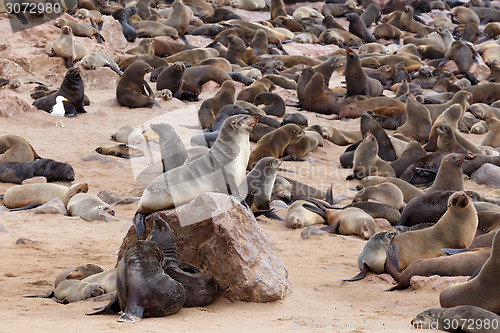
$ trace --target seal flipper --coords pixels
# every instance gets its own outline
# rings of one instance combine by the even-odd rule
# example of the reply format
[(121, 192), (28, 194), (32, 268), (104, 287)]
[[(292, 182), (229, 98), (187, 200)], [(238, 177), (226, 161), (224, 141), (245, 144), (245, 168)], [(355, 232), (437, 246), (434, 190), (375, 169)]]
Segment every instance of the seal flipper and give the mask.
[(355, 276), (349, 279), (342, 279), (342, 281), (351, 282), (360, 280), (366, 277), (366, 275), (369, 270), (369, 266), (365, 263), (363, 263), (363, 266), (360, 272)]
[(74, 66), (73, 61), (73, 56), (69, 57), (66, 60), (66, 65), (67, 69), (69, 69), (73, 67)]
[(99, 33), (96, 33), (95, 35), (97, 42), (97, 43), (102, 44), (102, 42), (105, 42), (105, 40), (103, 36)]
[(20, 211), (29, 209), (37, 207), (42, 205), (42, 203), (38, 202), (31, 202), (26, 205), (21, 207), (10, 209), (10, 211)]
[(187, 39), (184, 34), (179, 34), (179, 38), (187, 45), (190, 45), (190, 43)]
[(47, 294), (41, 295), (27, 295), (21, 297), (25, 298), (53, 298), (55, 294), (54, 295), (54, 291), (50, 292), (45, 293)]
[(325, 201), (331, 205), (335, 204), (333, 202), (333, 192), (332, 190), (333, 184), (331, 184), (330, 187), (328, 187), (326, 194)]
[(123, 72), (122, 72), (117, 68), (111, 65), (107, 64), (105, 65), (104, 66), (104, 67), (108, 67), (114, 71), (120, 76), (124, 75), (123, 74)]
[(470, 251), (470, 249), (458, 249), (448, 248), (444, 248), (439, 250), (441, 251), (441, 252), (448, 256), (461, 253)]
[(102, 29), (104, 21), (102, 21), (98, 24), (97, 23), (97, 28), (100, 32)]
[(116, 294), (111, 301), (105, 306), (103, 307), (93, 308), (93, 310), (98, 310), (95, 312), (86, 313), (86, 315), (90, 315), (111, 314), (116, 314), (120, 312), (121, 310), (119, 303), (118, 297)]
[(137, 211), (133, 219), (133, 223), (136, 230), (136, 232), (139, 238), (144, 234), (145, 230), (144, 220), (146, 215), (146, 214), (138, 212)]
[(28, 22), (23, 12), (20, 12), (16, 13), (16, 16), (19, 21), (24, 25), (26, 25)]
[(386, 246), (386, 270), (398, 283), (401, 274), (401, 270), (400, 270), (398, 254), (396, 245), (394, 244), (389, 245), (391, 246)]
[(149, 96), (152, 100), (154, 105), (158, 107), (160, 107), (160, 106), (155, 100), (155, 96), (151, 88), (145, 79), (143, 82), (144, 86), (146, 89), (148, 93), (148, 98)]
[(133, 300), (133, 296), (132, 298), (130, 294), (127, 300), (127, 305), (122, 315), (118, 318), (117, 322), (129, 322), (133, 323), (138, 322), (142, 320), (143, 313), (144, 311), (143, 307), (139, 306), (139, 304)]
[(301, 205), (306, 209), (321, 216), (322, 218), (326, 220), (326, 215), (325, 211), (320, 208), (319, 207), (304, 203), (306, 204)]
[(470, 280), (476, 277), (480, 272), (484, 265), (483, 263), (470, 277), (469, 280)]

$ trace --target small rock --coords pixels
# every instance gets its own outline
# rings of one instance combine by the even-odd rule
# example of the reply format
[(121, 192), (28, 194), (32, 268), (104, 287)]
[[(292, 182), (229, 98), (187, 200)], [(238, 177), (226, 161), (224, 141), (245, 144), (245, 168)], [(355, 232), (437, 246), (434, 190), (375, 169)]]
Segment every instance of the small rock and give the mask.
[(41, 244), (43, 243), (39, 241), (35, 241), (27, 238), (20, 238), (16, 240), (16, 245), (21, 245), (19, 244), (25, 245), (29, 245), (27, 246), (33, 245), (37, 243)]
[(433, 275), (428, 277), (418, 276), (416, 275), (411, 277), (410, 282), (411, 288), (414, 290), (420, 290), (428, 286), (435, 291), (439, 292), (441, 291), (450, 285), (453, 284), (465, 282), (467, 281), (469, 277), (463, 276), (450, 276), (442, 277), (438, 275)]
[(47, 181), (46, 177), (42, 176), (37, 176), (35, 177), (23, 180), (21, 184), (23, 185), (28, 184), (43, 183), (47, 183)]
[(311, 226), (309, 226), (301, 232), (301, 238), (304, 239), (309, 239), (311, 235), (315, 235), (322, 236), (326, 233), (322, 231), (321, 232), (318, 228)]
[(0, 116), (7, 117), (11, 117), (16, 114), (24, 112), (38, 112), (37, 108), (29, 104), (21, 98), (17, 96), (12, 92), (7, 90), (2, 90), (4, 91), (0, 91), (0, 99), (3, 103), (0, 103)]
[(41, 206), (34, 208), (33, 210), (35, 214), (55, 214), (68, 215), (65, 205), (59, 197), (53, 199)]
[(97, 198), (98, 197), (106, 203), (109, 204), (113, 204), (123, 199), (122, 196), (116, 193), (109, 190), (102, 190), (97, 194)]
[(486, 163), (470, 175), (472, 180), (479, 184), (485, 184), (492, 188), (500, 189), (500, 167), (489, 163)]
[(142, 188), (139, 187), (135, 188), (129, 192), (129, 196), (134, 197), (141, 197), (145, 189), (143, 188)]
[(127, 197), (117, 202), (116, 205), (123, 205), (130, 204), (136, 202), (140, 200), (140, 197)]

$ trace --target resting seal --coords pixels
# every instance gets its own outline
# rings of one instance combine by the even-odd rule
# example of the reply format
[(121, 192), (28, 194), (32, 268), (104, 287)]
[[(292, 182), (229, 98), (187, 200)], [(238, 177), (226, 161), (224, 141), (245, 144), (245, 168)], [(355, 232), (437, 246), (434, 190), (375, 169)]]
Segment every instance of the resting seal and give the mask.
[(6, 135), (0, 136), (0, 163), (13, 162), (24, 162), (31, 161), (42, 158), (35, 152), (35, 150), (27, 140), (20, 136), (12, 134), (8, 134)]
[(51, 159), (37, 159), (39, 160), (24, 162), (7, 162), (0, 164), (0, 182), (21, 184), (23, 180), (39, 176), (42, 176), (46, 178), (48, 182), (61, 180), (66, 181), (74, 181), (75, 174), (73, 169), (70, 164), (55, 161)]
[(84, 220), (90, 222), (99, 219), (100, 215), (105, 213), (107, 214), (114, 215), (114, 210), (107, 204), (98, 197), (87, 193), (77, 193), (70, 198), (67, 204), (67, 209), (68, 213), (72, 216), (80, 216)]

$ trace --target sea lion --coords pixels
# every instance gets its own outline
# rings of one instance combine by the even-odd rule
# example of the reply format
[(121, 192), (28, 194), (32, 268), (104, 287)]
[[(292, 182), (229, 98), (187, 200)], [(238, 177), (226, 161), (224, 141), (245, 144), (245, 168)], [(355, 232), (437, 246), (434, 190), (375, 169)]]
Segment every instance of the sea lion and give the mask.
[(450, 286), (442, 291), (439, 298), (441, 307), (448, 308), (460, 305), (471, 305), (478, 306), (486, 310), (496, 313), (500, 313), (500, 290), (498, 286), (497, 272), (499, 267), (499, 262), (500, 238), (498, 230), (494, 237), (490, 256), (481, 269), (478, 275), (466, 282)]
[(491, 252), (491, 248), (479, 248), (447, 256), (443, 256), (435, 258), (425, 259), (418, 259), (413, 262), (398, 276), (394, 277), (398, 283), (397, 285), (389, 289), (389, 291), (396, 290), (402, 290), (410, 287), (410, 280), (413, 275), (426, 276), (436, 275), (443, 276), (470, 276), (486, 262)]
[(378, 4), (372, 3), (368, 5), (360, 16), (360, 17), (365, 24), (367, 28), (371, 26), (374, 22), (375, 23), (380, 20), (381, 16), (380, 6)]
[(349, 13), (345, 15), (346, 18), (349, 23), (349, 32), (359, 37), (366, 43), (376, 42), (376, 40), (374, 36), (367, 28), (365, 22), (361, 19), (359, 15), (355, 13)]
[[(124, 72), (118, 83), (116, 90), (116, 94), (117, 100), (120, 105), (132, 108), (145, 107), (152, 107), (154, 102), (154, 94), (148, 84), (144, 80), (144, 75), (153, 71), (153, 67), (142, 61), (137, 61), (128, 67)], [(148, 90), (147, 94), (144, 86)]]
[(458, 129), (458, 125), (461, 118), (463, 114), (463, 110), (460, 104), (457, 103), (452, 105), (440, 114), (435, 120), (431, 128), (429, 135), (429, 142), (423, 147), (428, 151), (432, 151), (436, 150), (437, 146), (437, 136), (438, 138), (437, 128), (441, 125), (449, 125), (453, 129)]
[(190, 42), (184, 36), (189, 26), (190, 21), (190, 17), (189, 12), (187, 7), (182, 0), (174, 0), (172, 7), (172, 13), (168, 19), (163, 23), (167, 26), (174, 27), (172, 28), (176, 29), (179, 37), (182, 40), (187, 44)]
[(343, 280), (351, 282), (359, 280), (364, 278), (369, 270), (376, 274), (385, 273), (386, 254), (385, 250), (386, 246), (389, 246), (393, 238), (397, 234), (393, 231), (380, 231), (376, 233), (366, 242), (358, 256), (358, 267), (360, 271), (357, 275), (349, 279)]
[(320, 215), (326, 222), (329, 226), (321, 229), (332, 233), (336, 233), (344, 235), (358, 235), (365, 239), (370, 239), (375, 233), (375, 223), (373, 218), (361, 209), (354, 207), (350, 207), (340, 210), (334, 207), (330, 206), (332, 208), (327, 208), (324, 203), (316, 199), (308, 199), (316, 205), (305, 204), (304, 207)]
[(373, 31), (373, 35), (378, 39), (382, 38), (388, 40), (392, 39), (396, 44), (400, 44), (400, 39), (405, 37), (405, 33), (396, 27), (390, 24), (384, 23), (383, 23), (376, 26)]
[(133, 55), (137, 55), (144, 54), (148, 55), (154, 53), (154, 50), (153, 45), (155, 40), (150, 38), (143, 38), (138, 45), (125, 51), (125, 53)]
[[(479, 307), (467, 305), (458, 306), (447, 309), (439, 308), (429, 308), (419, 313), (411, 322), (412, 327), (416, 327), (424, 329), (429, 329), (448, 330), (450, 333), (455, 331), (451, 323), (463, 323), (465, 324), (455, 325), (455, 327), (462, 327), (468, 330), (465, 332), (484, 333), (496, 333), (497, 327), (493, 328), (493, 324), (500, 321), (500, 316)], [(490, 323), (486, 325), (492, 328), (486, 328), (484, 323)]]
[(7, 208), (12, 209), (20, 208), (24, 209), (31, 208), (41, 205), (57, 197), (61, 199), (66, 206), (70, 198), (77, 193), (86, 193), (88, 190), (88, 185), (85, 183), (77, 183), (68, 188), (68, 187), (62, 185), (45, 183), (36, 184), (15, 185), (9, 188), (4, 194), (3, 203)]
[(236, 89), (233, 80), (227, 80), (222, 83), (218, 92), (211, 98), (209, 98), (202, 103), (198, 112), (198, 118), (202, 129), (212, 126), (214, 119), (217, 115), (220, 110), (225, 106), (229, 104), (234, 104), (236, 100)]
[(386, 248), (387, 254), (387, 262), (386, 267), (388, 272), (394, 270), (398, 271), (406, 269), (412, 262), (418, 259), (424, 259), (438, 257), (442, 255), (441, 248), (468, 248), (472, 242), (478, 224), (478, 220), (476, 211), (469, 196), (463, 192), (456, 192), (448, 199), (448, 208), (446, 212), (434, 226), (424, 229), (411, 231), (395, 236), (390, 246)]
[(347, 53), (347, 60), (345, 73), (345, 77), (347, 88), (347, 95), (365, 95), (375, 97), (382, 95), (383, 89), (382, 84), (378, 80), (370, 78), (366, 74), (363, 70), (360, 64), (358, 55), (348, 47), (346, 47)]
[(254, 100), (254, 104), (258, 106), (262, 104), (266, 105), (262, 109), (268, 115), (272, 115), (278, 117), (283, 117), (286, 108), (285, 103), (281, 97), (277, 94), (272, 93), (268, 92), (262, 92), (256, 95)]
[(170, 170), (180, 166), (184, 164), (188, 157), (188, 153), (182, 141), (172, 126), (166, 123), (156, 123), (150, 125), (151, 129), (159, 135), (159, 140), (160, 150), (163, 168), (163, 172), (166, 172)]
[(41, 158), (35, 151), (31, 144), (27, 140), (20, 136), (13, 134), (7, 134), (0, 137), (0, 164), (8, 162), (24, 162), (33, 161)]
[(399, 158), (395, 161), (390, 163), (391, 167), (395, 170), (396, 177), (400, 177), (407, 168), (413, 163), (417, 161), (421, 158), (426, 155), (425, 151), (419, 143), (415, 141), (412, 141), (406, 145), (404, 150)]
[(452, 43), (451, 48), (446, 51), (444, 59), (439, 63), (440, 65), (444, 64), (452, 58), (456, 64), (458, 68), (457, 73), (461, 73), (465, 75), (470, 82), (474, 85), (480, 82), (469, 71), (470, 67), (474, 61), (478, 62), (475, 57), (476, 52), (473, 45), (469, 43), (465, 43), (457, 40)]
[(161, 57), (166, 57), (171, 56), (177, 53), (194, 48), (193, 46), (187, 45), (184, 43), (180, 43), (176, 41), (168, 40), (169, 39), (158, 37), (160, 38), (154, 38), (154, 45), (153, 47), (154, 55)]
[(81, 59), (86, 55), (90, 53), (86, 48), (79, 44), (73, 42), (73, 38), (72, 29), (68, 26), (64, 26), (61, 30), (59, 37), (55, 40), (52, 46), (52, 52), (50, 56), (56, 56), (61, 57), (65, 60), (66, 66), (69, 70), (72, 66), (73, 68), (73, 63)]
[(404, 200), (403, 194), (399, 187), (391, 183), (383, 183), (377, 185), (364, 187), (355, 194), (352, 200), (353, 203), (367, 201), (371, 200), (369, 199), (375, 200), (388, 205), (400, 211), (403, 208)]
[(80, 69), (77, 67), (71, 67), (66, 73), (64, 79), (59, 88), (56, 92), (47, 96), (38, 99), (33, 102), (33, 105), (40, 110), (43, 110), (50, 113), (52, 108), (56, 103), (56, 96), (62, 96), (69, 100), (63, 102), (64, 107), (67, 117), (75, 117), (79, 113), (86, 113), (83, 104), (85, 95), (84, 94), (84, 84), (80, 74)]
[(78, 18), (82, 19), (89, 18), (90, 21), (92, 25), (93, 26), (97, 25), (98, 30), (101, 30), (103, 25), (103, 18), (101, 12), (97, 10), (90, 10), (83, 8), (79, 8), (74, 15)]
[(60, 302), (65, 304), (79, 301), (98, 296), (105, 294), (105, 292), (99, 284), (94, 283), (90, 283), (79, 280), (69, 279), (71, 280), (65, 280), (58, 284), (54, 292), (54, 297)]
[(69, 214), (72, 216), (80, 216), (84, 221), (91, 222), (97, 220), (103, 214), (109, 214), (114, 216), (114, 210), (107, 204), (98, 197), (87, 193), (77, 193), (70, 198), (66, 206)]
[(124, 36), (128, 42), (134, 42), (137, 37), (137, 32), (132, 26), (130, 21), (130, 17), (137, 13), (138, 8), (134, 7), (126, 7), (124, 8), (120, 8), (112, 12), (111, 16), (115, 19), (121, 24), (122, 28), (122, 32)]
[(91, 263), (82, 264), (77, 266), (70, 266), (66, 267), (63, 271), (59, 273), (54, 282), (55, 289), (59, 284), (61, 282), (67, 279), (71, 279), (82, 280), (89, 276), (100, 273), (107, 270), (105, 267), (95, 264)]
[(10, 183), (21, 184), (23, 180), (39, 176), (42, 176), (46, 178), (48, 182), (61, 180), (66, 181), (74, 181), (75, 174), (73, 169), (70, 164), (55, 161), (51, 159), (39, 159), (34, 161), (20, 162), (5, 162), (0, 164), (0, 182), (5, 182)]
[[(363, 141), (354, 152), (353, 165), (353, 172), (352, 179), (361, 179), (367, 176), (384, 176), (395, 177), (395, 173), (391, 166), (379, 157), (378, 154), (379, 148), (375, 137), (369, 130), (365, 135)], [(351, 175), (347, 178), (350, 179)]]
[(473, 157), (473, 155), (459, 143), (457, 142), (454, 131), (449, 125), (440, 125), (435, 129), (438, 135), (437, 142), (437, 149), (449, 150), (448, 151), (465, 155), (469, 159)]
[(202, 92), (202, 85), (211, 80), (221, 85), (225, 82), (223, 81), (232, 80), (229, 74), (221, 69), (215, 66), (211, 65), (200, 65), (192, 67), (187, 68), (184, 72), (183, 79), (188, 85), (195, 88), (198, 92)]
[[(337, 145), (343, 146), (351, 144), (358, 142), (362, 140), (362, 135), (359, 130), (355, 130), (351, 131), (339, 129), (329, 125), (322, 125), (319, 129), (319, 133), (325, 138), (329, 141)], [(315, 130), (315, 126), (320, 126), (318, 125), (314, 125), (310, 127)]]
[(163, 266), (165, 262), (165, 255), (159, 245), (153, 241), (149, 240), (138, 240), (128, 248), (124, 256), (117, 265), (118, 274), (117, 277), (117, 294), (104, 309), (93, 313), (88, 313), (88, 315), (111, 313), (117, 313), (123, 309), (123, 313), (118, 320), (120, 322), (138, 322), (144, 317), (161, 317), (173, 314), (179, 311), (183, 305), (185, 300), (185, 290), (181, 283), (177, 282), (164, 272)]
[(246, 48), (245, 44), (242, 39), (238, 37), (233, 35), (228, 35), (228, 48), (225, 57), (230, 63), (238, 65), (242, 67), (246, 67), (248, 65), (242, 58), (244, 52), (245, 52)]
[[(144, 230), (143, 220), (144, 216), (156, 211), (183, 204), (208, 191), (220, 190), (227, 191), (230, 186), (230, 194), (240, 184), (244, 177), (250, 154), (250, 148), (248, 134), (253, 128), (257, 122), (257, 118), (245, 115), (237, 115), (227, 118), (224, 122), (216, 141), (209, 151), (203, 156), (187, 164), (169, 171), (157, 177), (147, 186), (140, 200), (134, 220), (134, 225), (139, 236), (143, 234)], [(182, 184), (178, 182), (180, 176), (183, 180)], [(216, 161), (216, 166), (212, 163)], [(184, 190), (189, 187), (189, 191)]]
[(452, 14), (453, 19), (459, 24), (474, 23), (478, 26), (480, 24), (480, 20), (476, 13), (472, 10), (471, 9), (464, 6), (458, 6), (453, 9)]
[(443, 215), (446, 211), (449, 198), (455, 191), (450, 190), (448, 191), (438, 191), (422, 194), (409, 200), (407, 206), (402, 210), (401, 218), (398, 225), (407, 226), (413, 226), (417, 224), (426, 222), (431, 223), (437, 222)]
[(440, 190), (448, 190), (463, 191), (464, 189), (461, 166), (465, 159), (464, 155), (460, 154), (453, 153), (445, 156), (442, 160), (440, 165), (439, 170), (432, 186), (427, 189), (427, 193)]
[(99, 273), (93, 274), (81, 280), (84, 282), (91, 283), (95, 283), (99, 285), (103, 289), (105, 293), (115, 292), (117, 289), (116, 283), (117, 277), (117, 268), (113, 268)]
[(481, 146), (489, 146), (495, 148), (500, 147), (500, 120), (495, 117), (489, 116), (487, 118), (486, 116), (487, 124), (489, 129), (486, 135), (483, 139), (481, 143)]
[(293, 124), (286, 124), (261, 138), (250, 154), (247, 169), (250, 170), (254, 167), (261, 158), (271, 156), (269, 157), (282, 158), (285, 148), (291, 143), (297, 142), (304, 135), (304, 131), (297, 125)]
[(414, 11), (412, 7), (408, 6), (406, 6), (404, 11), (401, 15), (400, 24), (402, 29), (411, 32), (425, 35), (429, 34), (429, 31), (426, 26), (421, 23), (414, 20)]

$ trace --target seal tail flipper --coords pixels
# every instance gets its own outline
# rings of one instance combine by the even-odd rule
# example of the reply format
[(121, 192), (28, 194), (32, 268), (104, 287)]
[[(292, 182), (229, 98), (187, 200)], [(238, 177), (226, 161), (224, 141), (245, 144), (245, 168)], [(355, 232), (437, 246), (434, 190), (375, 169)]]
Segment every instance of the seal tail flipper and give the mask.
[(340, 224), (340, 222), (338, 219), (336, 222), (324, 227), (318, 229), (325, 231), (329, 233), (335, 233), (338, 228)]
[(281, 221), (286, 221), (280, 217), (276, 214), (275, 214), (277, 210), (275, 209), (269, 209), (264, 212), (263, 215), (269, 218), (274, 219)]
[(313, 205), (308, 204), (304, 203), (306, 204), (303, 204), (303, 207), (308, 210), (319, 215), (324, 219), (326, 219), (326, 215), (325, 211), (318, 207)]
[(333, 185), (331, 182), (331, 184), (328, 188), (326, 194), (325, 201), (329, 203), (331, 205), (333, 205), (333, 192), (332, 187), (333, 189)]
[(20, 211), (29, 209), (37, 207), (42, 205), (42, 203), (38, 202), (31, 202), (33, 203), (29, 203), (26, 205), (21, 207), (10, 209), (10, 211)]
[(71, 56), (67, 58), (66, 61), (66, 65), (67, 69), (69, 69), (74, 66), (73, 61), (73, 56)]
[(187, 45), (190, 45), (190, 43), (187, 39), (184, 34), (179, 34), (179, 38)]
[(479, 82), (477, 78), (471, 73), (468, 71), (464, 71), (464, 73), (467, 78), (471, 83), (473, 85), (477, 85)]
[(97, 23), (97, 28), (100, 32), (102, 29), (104, 21), (102, 21), (98, 24)]
[(394, 244), (389, 245), (391, 246), (386, 246), (386, 271), (398, 282), (401, 274), (401, 270), (400, 270), (398, 254), (396, 245)]
[(448, 248), (444, 248), (439, 250), (441, 251), (441, 252), (448, 256), (461, 253), (471, 251), (468, 249), (456, 249)]
[(369, 270), (369, 266), (365, 263), (363, 263), (363, 266), (360, 272), (355, 276), (349, 279), (342, 279), (342, 281), (351, 282), (357, 281), (362, 279), (366, 277), (367, 273)]
[(3, 199), (4, 198), (4, 194), (0, 194), (0, 199)]
[(136, 230), (136, 232), (139, 238), (141, 238), (145, 231), (144, 219), (145, 219), (146, 214), (145, 214), (138, 212), (137, 211), (133, 219), (133, 223)]
[(484, 265), (483, 263), (470, 277), (469, 280), (470, 280), (476, 277), (480, 272)]
[(27, 295), (21, 297), (28, 298), (50, 298), (54, 297), (54, 293), (53, 291), (51, 292), (47, 292), (46, 294), (42, 295)]
[(97, 43), (102, 44), (102, 42), (106, 42), (105, 41), (104, 37), (99, 33), (97, 33), (95, 34), (97, 42)]
[(118, 297), (116, 294), (113, 298), (106, 306), (102, 307), (95, 308), (92, 310), (97, 310), (96, 312), (92, 312), (86, 313), (86, 315), (90, 315), (111, 314), (116, 314), (121, 311), (121, 309), (119, 303)]

